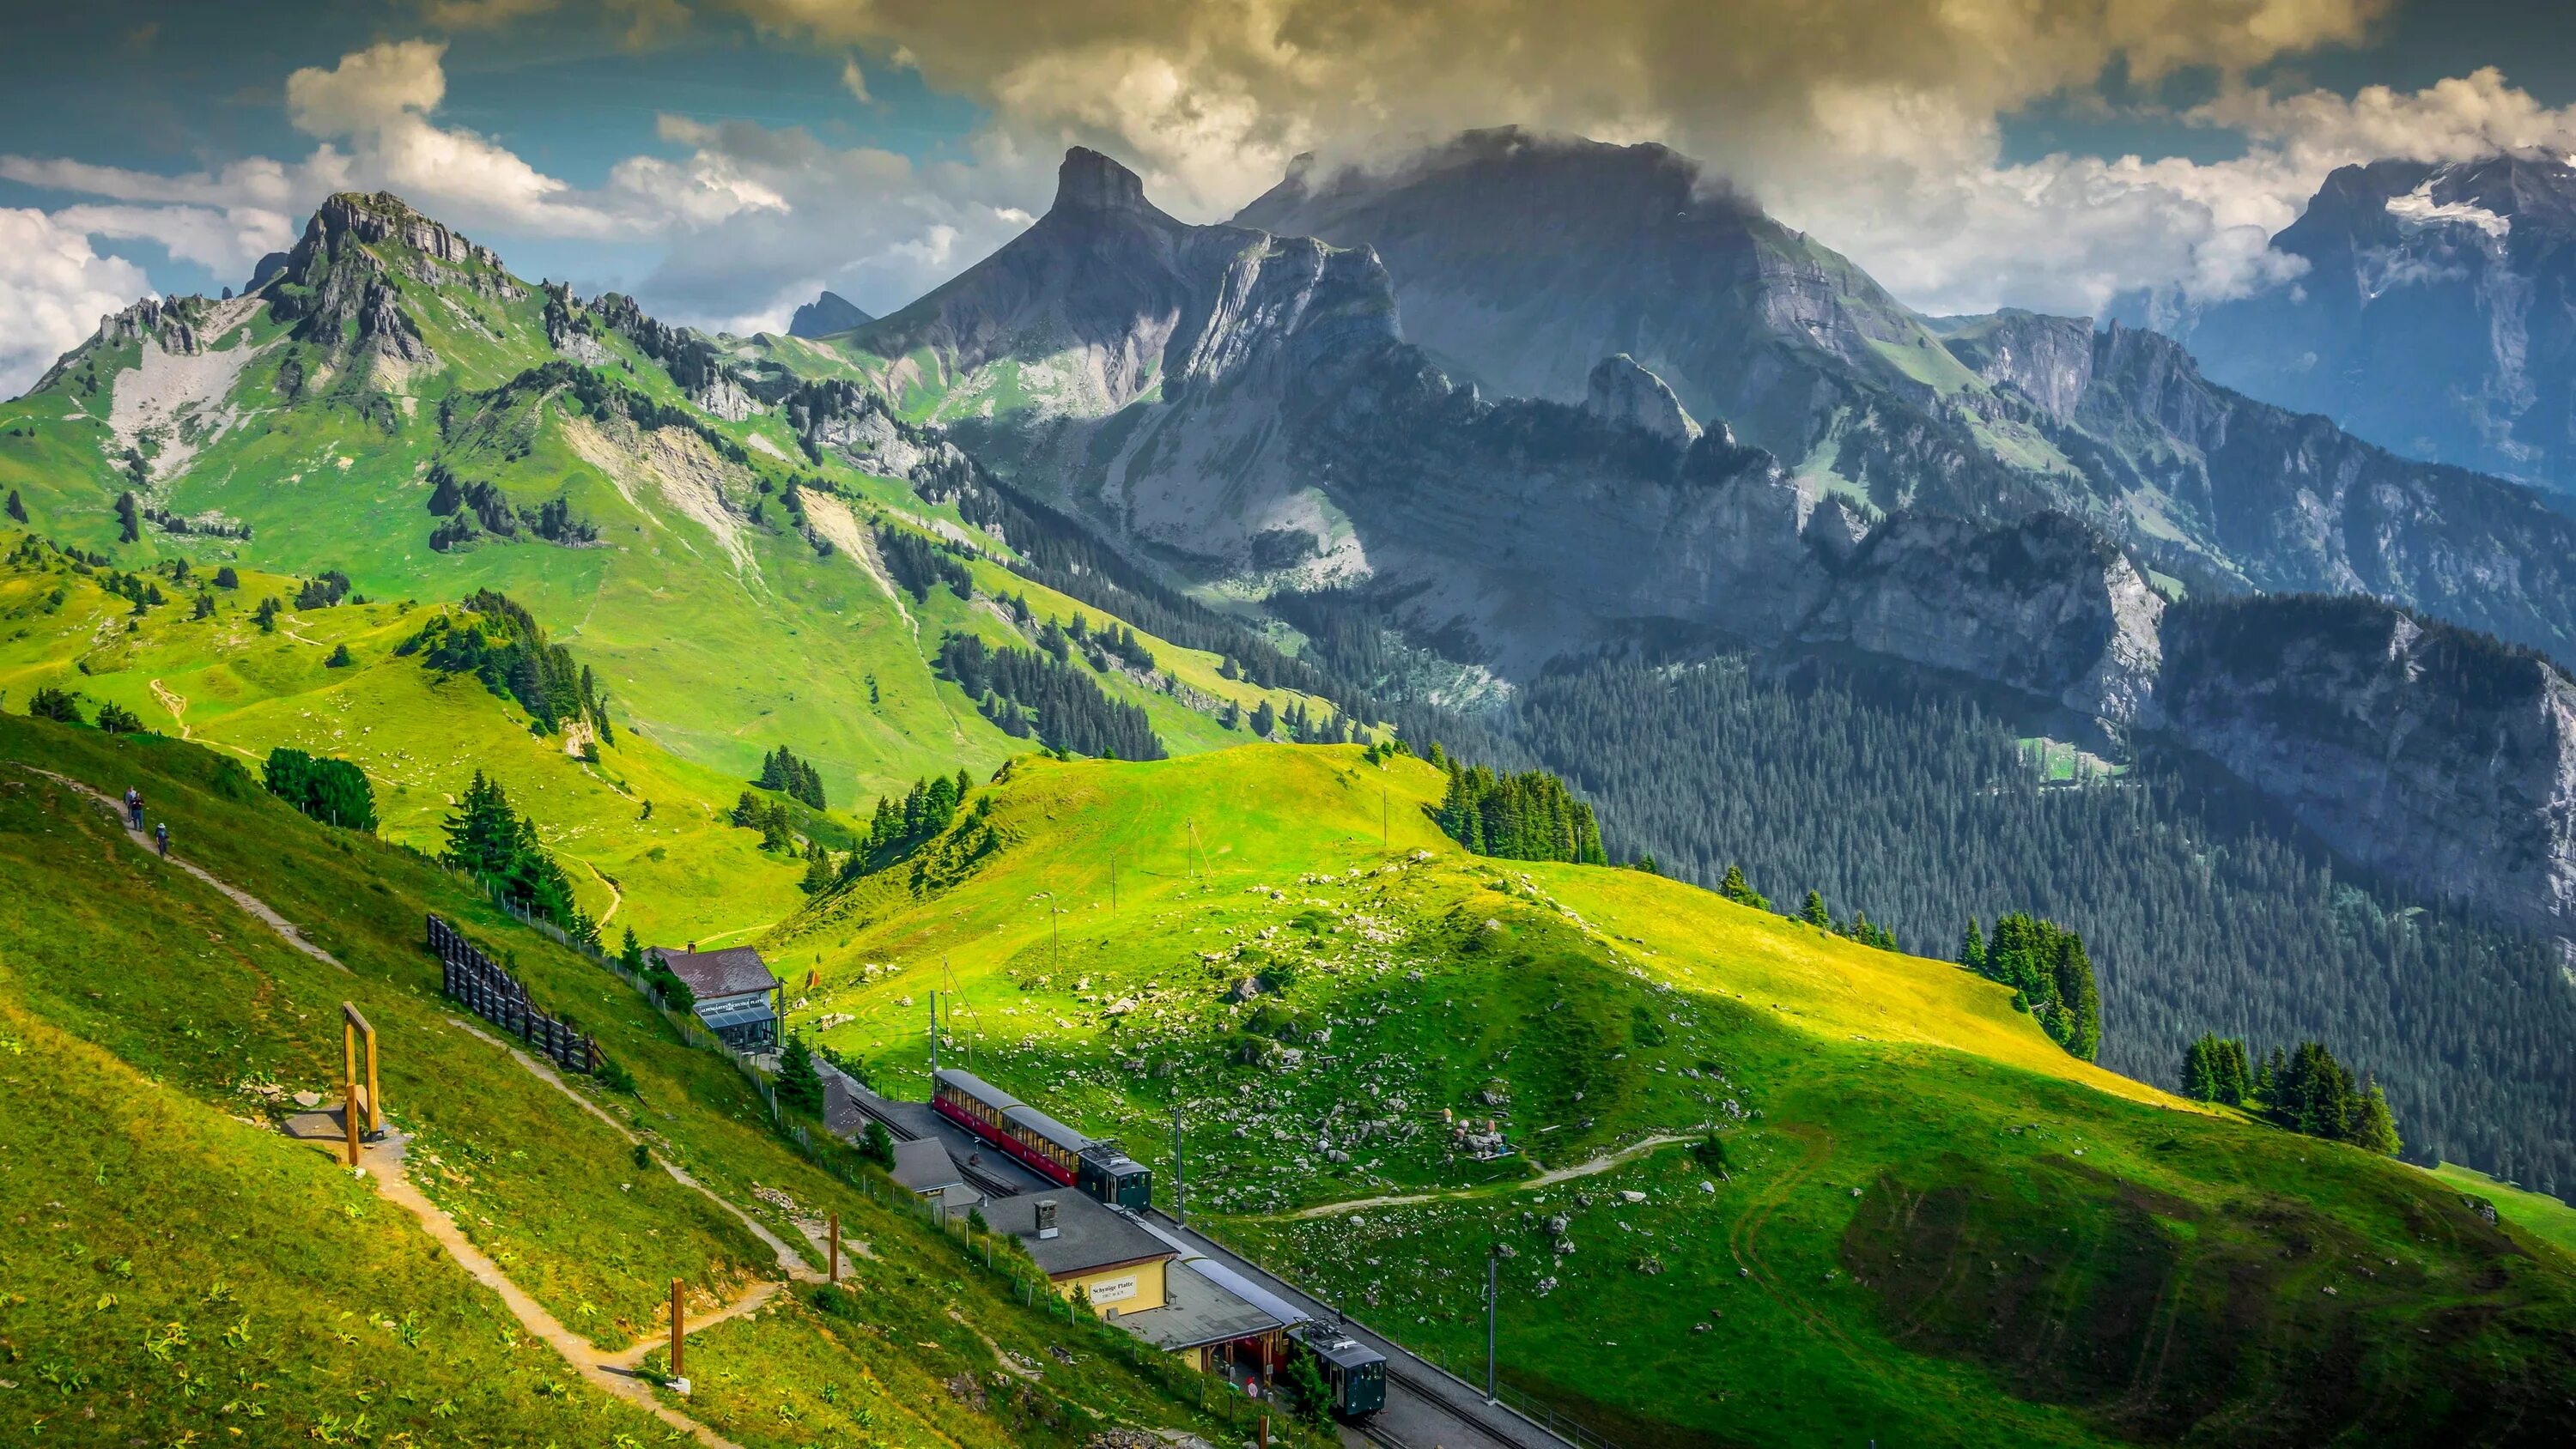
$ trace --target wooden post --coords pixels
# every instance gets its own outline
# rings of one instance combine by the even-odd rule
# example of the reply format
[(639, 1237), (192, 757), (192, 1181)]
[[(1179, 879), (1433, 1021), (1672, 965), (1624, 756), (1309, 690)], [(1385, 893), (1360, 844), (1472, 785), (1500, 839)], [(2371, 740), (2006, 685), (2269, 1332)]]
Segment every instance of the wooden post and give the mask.
[(1263, 1411), (1260, 1418), (1259, 1443), (1262, 1449), (1268, 1449), (1271, 1443), (1270, 1430), (1270, 1417), (1267, 1411)]
[(685, 1306), (683, 1280), (675, 1278), (671, 1281), (670, 1315), (671, 1323), (670, 1365), (669, 1376), (674, 1379), (684, 1378), (683, 1363), (683, 1350), (685, 1330)]
[(830, 1283), (837, 1285), (839, 1276), (841, 1237), (838, 1213), (829, 1214), (829, 1243), (828, 1274)]

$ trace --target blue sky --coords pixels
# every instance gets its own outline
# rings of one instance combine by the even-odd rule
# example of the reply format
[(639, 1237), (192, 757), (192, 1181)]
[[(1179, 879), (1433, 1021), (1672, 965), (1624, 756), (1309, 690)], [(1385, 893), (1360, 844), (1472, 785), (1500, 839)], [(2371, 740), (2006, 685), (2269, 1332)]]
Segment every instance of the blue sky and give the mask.
[(2396, 153), (2441, 159), (2507, 144), (2576, 149), (2576, 31), (2528, 0), (2145, 0), (2046, 7), (1993, 0), (1605, 0), (1577, 8), (1540, 0), (1125, 0), (1037, 7), (987, 0), (368, 0), (247, 6), (95, 0), (71, 12), (11, 0), (0, 61), (0, 389), (14, 389), (118, 298), (235, 285), (335, 187), (389, 187), (500, 250), (520, 273), (633, 292), (658, 315), (718, 328), (772, 325), (825, 285), (881, 313), (974, 261), (1044, 208), (1063, 146), (1093, 144), (1137, 166), (1157, 200), (1184, 217), (1219, 218), (1270, 183), (1299, 150), (1364, 163), (1465, 126), (1516, 122), (1622, 140), (1659, 139), (1702, 159), (1929, 311), (2020, 305), (2081, 312), (2132, 286), (2233, 293), (2282, 281), (2263, 245), (2333, 164)]

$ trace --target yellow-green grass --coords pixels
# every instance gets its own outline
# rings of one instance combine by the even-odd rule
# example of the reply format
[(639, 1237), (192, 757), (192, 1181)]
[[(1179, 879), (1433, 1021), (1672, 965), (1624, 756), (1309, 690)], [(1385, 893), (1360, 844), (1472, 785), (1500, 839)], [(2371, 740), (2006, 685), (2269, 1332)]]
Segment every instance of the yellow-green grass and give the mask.
[[(1481, 1350), (1480, 1278), (1488, 1243), (1506, 1242), (1504, 1354), (1518, 1380), (1631, 1442), (2095, 1443), (2193, 1433), (2492, 1438), (2576, 1422), (2561, 1390), (2576, 1367), (2576, 1265), (2490, 1230), (2454, 1194), (2400, 1164), (2208, 1112), (2066, 1056), (1992, 985), (1946, 963), (1883, 953), (1638, 872), (1466, 858), (1424, 818), (1443, 777), (1413, 760), (1372, 768), (1358, 749), (1261, 746), (1146, 765), (1020, 761), (988, 794), (1000, 846), (947, 888), (917, 896), (898, 869), (825, 901), (769, 938), (775, 956), (824, 978), (802, 1018), (851, 1017), (822, 1036), (865, 1057), (880, 1083), (918, 1095), (930, 989), (959, 992), (946, 1053), (1082, 1128), (1119, 1136), (1169, 1184), (1171, 1109), (1184, 1109), (1193, 1217), (1292, 1269), (1366, 1320), (1466, 1363)], [(1696, 1138), (1713, 1121), (1730, 1145), (1726, 1176), (1672, 1146), (1601, 1174), (1532, 1189), (1531, 1177), (1656, 1133)], [(1519, 1156), (1491, 1164), (1451, 1155), (1442, 1114), (1503, 1118)], [(1559, 1258), (1544, 1223), (1564, 1212), (1578, 1249)], [(1302, 1022), (1301, 1062), (1278, 1056), (1280, 1023)], [(1296, 1210), (1406, 1198), (1313, 1217)], [(1234, 1005), (1238, 982), (1281, 977)]]
[(0, 1336), (8, 1345), (0, 1377), (0, 1437), (14, 1443), (371, 1442), (408, 1427), (426, 1444), (470, 1432), (500, 1443), (608, 1443), (616, 1436), (658, 1437), (658, 1426), (638, 1408), (588, 1392), (565, 1392), (574, 1375), (554, 1350), (525, 1336), (504, 1306), (453, 1266), (409, 1218), (312, 1148), (235, 1118), (62, 1029), (28, 1006), (14, 951), (0, 961), (0, 1184), (9, 1209), (0, 1220)]
[[(567, 751), (565, 737), (533, 734), (526, 714), (469, 675), (446, 676), (394, 651), (417, 632), (431, 611), (387, 602), (282, 613), (276, 633), (262, 633), (252, 620), (254, 600), (293, 595), (294, 581), (246, 570), (239, 590), (216, 590), (218, 613), (194, 620), (184, 589), (142, 617), (91, 579), (59, 571), (0, 570), (0, 687), (22, 703), (37, 687), (52, 685), (127, 707), (157, 732), (181, 734), (256, 764), (280, 744), (351, 760), (370, 774), (384, 837), (435, 854), (445, 843), (444, 820), (476, 770), (500, 781), (566, 862), (585, 909), (654, 943), (712, 939), (765, 927), (801, 904), (800, 864), (762, 853), (757, 836), (724, 819), (744, 784), (674, 756), (648, 736), (622, 730), (590, 763)], [(334, 669), (324, 662), (344, 645), (357, 663)], [(58, 587), (66, 596), (59, 608), (46, 605)]]
[[(831, 1211), (888, 1266), (945, 1286), (941, 1292), (873, 1294), (864, 1308), (894, 1346), (943, 1339), (961, 1313), (968, 1329), (1015, 1343), (1049, 1331), (912, 1219), (881, 1208), (808, 1164), (774, 1136), (757, 1092), (720, 1056), (688, 1048), (613, 976), (509, 922), (458, 882), (387, 845), (319, 827), (252, 790), (217, 757), (184, 742), (98, 732), (0, 717), (0, 869), (27, 888), (0, 897), (0, 932), (9, 943), (0, 1002), (31, 1025), (10, 1037), (38, 1052), (37, 1029), (79, 1037), (150, 1079), (149, 1098), (297, 1169), (313, 1194), (349, 1182), (324, 1153), (266, 1135), (257, 1100), (241, 1083), (322, 1089), (336, 1072), (339, 1000), (357, 1001), (379, 1030), (388, 1115), (414, 1138), (414, 1175), (455, 1210), (460, 1227), (566, 1324), (616, 1346), (651, 1330), (670, 1276), (700, 1285), (692, 1311), (714, 1306), (703, 1290), (776, 1274), (774, 1258), (729, 1213), (634, 1162), (628, 1140), (459, 1025), (473, 1021), (438, 998), (436, 966), (418, 946), (423, 912), (436, 909), (509, 956), (539, 1004), (579, 1019), (639, 1084), (631, 1098), (573, 1078), (590, 1102), (792, 1243), (803, 1231), (769, 1194), (785, 1194), (812, 1218)], [(22, 768), (34, 764), (111, 792), (137, 782), (206, 869), (254, 890), (352, 969), (345, 974), (294, 951), (232, 905), (126, 842), (91, 802)], [(1088, 1408), (1189, 1428), (1197, 1415), (1114, 1364), (1089, 1355), (1078, 1368), (1048, 1367), (1050, 1386)], [(425, 1389), (398, 1409), (378, 1396), (377, 1426), (440, 1442), (471, 1432), (502, 1442), (543, 1442), (500, 1418), (440, 1420)], [(68, 1413), (141, 1394), (165, 1380), (141, 1342), (101, 1361)], [(148, 1142), (110, 1161), (86, 1116), (41, 1116), (48, 1156), (110, 1175), (149, 1154)], [(499, 1311), (391, 1208), (357, 1206), (370, 1235), (446, 1275), (455, 1292)], [(40, 1362), (69, 1357), (76, 1323), (13, 1301), (15, 1349)], [(284, 1389), (280, 1363), (355, 1370), (320, 1332), (269, 1344), (261, 1374)], [(256, 1255), (211, 1244), (204, 1259), (253, 1280), (266, 1302), (296, 1291), (296, 1281)], [(60, 1253), (31, 1214), (0, 1220), (0, 1255)], [(1006, 1416), (969, 1414), (947, 1424), (957, 1443), (1025, 1443)], [(221, 1197), (234, 1231), (293, 1233), (300, 1218)], [(525, 1359), (569, 1401), (599, 1412), (592, 1390), (557, 1363)], [(365, 1263), (323, 1243), (308, 1275), (360, 1277)], [(339, 1402), (304, 1390), (300, 1369), (291, 1406), (308, 1418)], [(523, 1396), (531, 1382), (494, 1369), (484, 1377)], [(17, 1072), (29, 1059), (13, 1045), (1, 1071)], [(11, 1158), (35, 1145), (8, 1140)]]
[(2510, 1185), (2477, 1170), (2446, 1162), (2433, 1169), (2434, 1177), (2490, 1202), (2502, 1220), (2576, 1257), (2576, 1208), (2557, 1198)]

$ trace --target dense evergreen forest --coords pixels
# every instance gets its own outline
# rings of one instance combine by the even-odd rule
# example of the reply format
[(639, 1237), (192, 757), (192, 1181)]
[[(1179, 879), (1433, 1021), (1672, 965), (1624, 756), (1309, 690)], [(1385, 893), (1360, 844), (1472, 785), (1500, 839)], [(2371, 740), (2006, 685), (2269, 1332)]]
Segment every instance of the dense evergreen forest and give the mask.
[(2015, 912), (1998, 919), (1991, 943), (1984, 939), (1972, 917), (1963, 940), (1961, 964), (2016, 989), (2015, 1006), (2032, 1014), (2054, 1040), (2079, 1059), (2095, 1060), (2102, 1034), (2096, 976), (2079, 934), (2049, 920)]
[(2032, 910), (2079, 931), (2099, 972), (2102, 1063), (2173, 1087), (2188, 1045), (2207, 1031), (2264, 1042), (2327, 1041), (2383, 1086), (2415, 1156), (2461, 1161), (2551, 1192), (2575, 1192), (2576, 1002), (2549, 943), (2336, 869), (2327, 853), (2174, 762), (2150, 755), (2126, 776), (2051, 786), (2004, 721), (1946, 690), (1833, 679), (1766, 684), (1737, 659), (1673, 668), (1605, 662), (1535, 680), (1517, 703), (1518, 742), (1598, 806), (1612, 857), (1651, 853), (1667, 872), (1714, 886), (1737, 861), (1752, 889), (1786, 900), (1814, 887), (1837, 900), (1861, 901), (1913, 951), (1949, 957), (1963, 917)]
[(1049, 748), (1090, 756), (1131, 760), (1157, 760), (1166, 756), (1143, 708), (1110, 698), (1083, 668), (1047, 653), (987, 646), (979, 636), (952, 632), (943, 640), (937, 657), (941, 672), (960, 686), (993, 723), (1018, 738), (1033, 734)]
[(780, 792), (817, 810), (827, 809), (827, 801), (819, 772), (813, 764), (796, 756), (782, 744), (764, 757), (761, 774), (752, 782), (762, 788)]
[(1607, 864), (1593, 807), (1573, 796), (1559, 777), (1541, 770), (1502, 775), (1483, 765), (1463, 766), (1452, 764), (1446, 795), (1435, 816), (1442, 830), (1476, 854), (1512, 859)]

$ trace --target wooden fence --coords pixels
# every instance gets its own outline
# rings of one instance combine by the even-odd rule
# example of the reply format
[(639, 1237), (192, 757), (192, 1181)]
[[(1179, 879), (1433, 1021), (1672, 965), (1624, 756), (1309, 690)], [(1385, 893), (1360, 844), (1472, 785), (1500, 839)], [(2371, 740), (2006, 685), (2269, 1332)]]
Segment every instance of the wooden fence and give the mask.
[(444, 993), (476, 1014), (520, 1038), (522, 1043), (564, 1069), (594, 1074), (604, 1061), (592, 1037), (533, 1005), (520, 981), (437, 915), (427, 916), (427, 945), (442, 962)]

